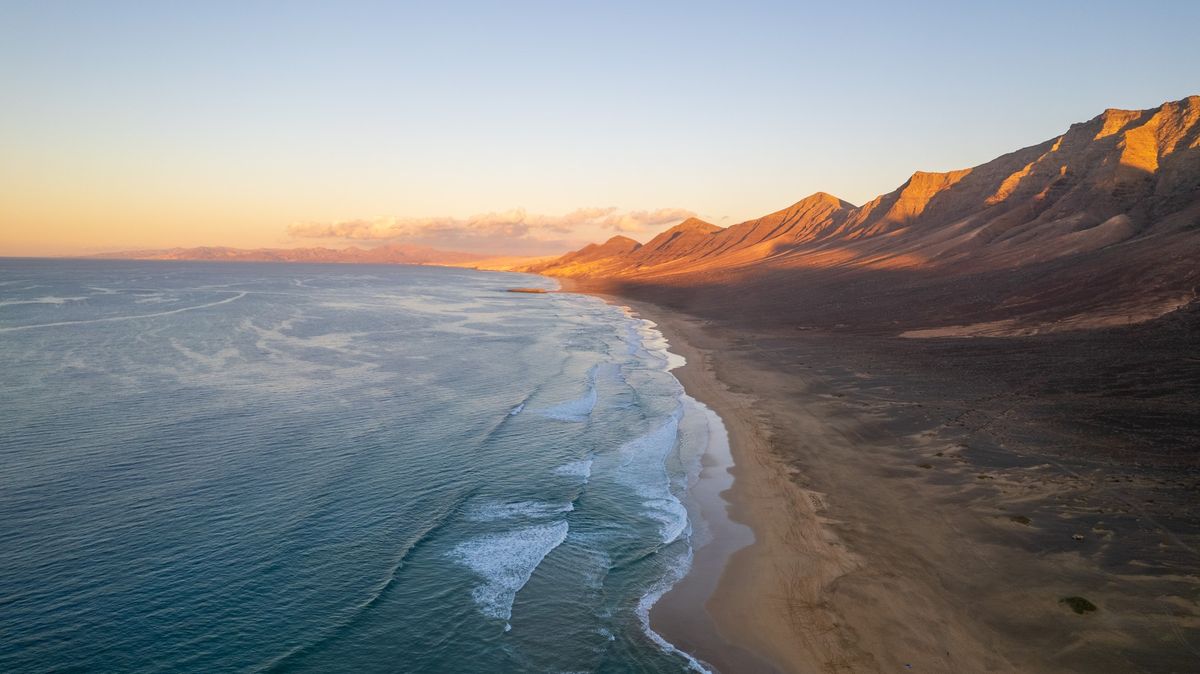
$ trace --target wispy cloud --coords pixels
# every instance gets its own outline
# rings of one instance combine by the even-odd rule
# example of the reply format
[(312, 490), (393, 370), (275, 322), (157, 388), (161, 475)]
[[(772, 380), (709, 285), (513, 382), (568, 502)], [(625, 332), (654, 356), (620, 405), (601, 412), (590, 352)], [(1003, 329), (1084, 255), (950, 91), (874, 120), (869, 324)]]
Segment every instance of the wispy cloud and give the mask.
[(405, 218), (383, 217), (325, 222), (310, 222), (296, 223), (288, 227), (288, 234), (294, 238), (375, 241), (426, 239), (457, 241), (508, 239), (515, 241), (525, 239), (539, 240), (560, 239), (566, 236), (586, 236), (598, 230), (607, 230), (625, 233), (638, 233), (683, 220), (694, 215), (690, 210), (677, 208), (625, 211), (612, 207), (579, 208), (561, 215), (530, 213), (521, 208), (475, 215), (466, 218), (444, 217)]
[(697, 214), (692, 211), (679, 208), (665, 208), (651, 211), (644, 210), (621, 212), (614, 211), (605, 216), (600, 223), (602, 227), (624, 233), (635, 233), (644, 232), (663, 225), (674, 224)]

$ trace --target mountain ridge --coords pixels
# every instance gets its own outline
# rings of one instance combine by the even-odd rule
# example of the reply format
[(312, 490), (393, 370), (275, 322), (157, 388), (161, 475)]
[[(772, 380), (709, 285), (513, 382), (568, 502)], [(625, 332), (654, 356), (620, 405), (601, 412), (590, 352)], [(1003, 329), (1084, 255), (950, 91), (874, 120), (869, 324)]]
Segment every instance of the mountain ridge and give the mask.
[[(1040, 283), (1067, 290), (1066, 284), (1112, 279), (1095, 287), (1096, 295), (1110, 298), (1111, 306), (1101, 311), (1085, 298), (1063, 299), (1057, 319), (1084, 312), (1093, 317), (1066, 325), (1107, 325), (1116, 315), (1152, 317), (1191, 301), (1199, 280), (1187, 257), (1200, 252), (1200, 96), (1191, 96), (1145, 110), (1108, 110), (1087, 121), (1073, 124), (1061, 135), (1002, 155), (975, 167), (943, 172), (915, 171), (902, 185), (858, 207), (821, 191), (774, 213), (723, 228), (706, 229), (663, 240), (676, 226), (641, 247), (562, 264), (552, 260), (526, 270), (596, 284), (705, 289), (720, 297), (732, 286), (772, 293), (771, 284), (829, 285), (848, 275), (890, 272), (922, 286), (993, 273), (1032, 277), (1025, 283), (999, 282), (1011, 294), (1000, 301), (1019, 304), (1046, 291)], [(966, 322), (982, 321), (991, 310), (980, 309), (960, 317)], [(1061, 320), (1038, 323), (1042, 330), (1062, 329)], [(1013, 326), (1013, 335), (1031, 327)], [(861, 301), (847, 294), (842, 302)]]

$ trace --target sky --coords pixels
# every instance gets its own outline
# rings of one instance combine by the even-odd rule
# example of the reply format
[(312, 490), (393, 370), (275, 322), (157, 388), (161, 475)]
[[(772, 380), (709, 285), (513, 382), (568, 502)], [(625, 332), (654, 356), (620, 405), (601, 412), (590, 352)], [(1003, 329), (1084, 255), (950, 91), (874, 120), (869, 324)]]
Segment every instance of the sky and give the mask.
[(860, 204), (901, 185), (914, 170), (940, 171), (977, 165), (1009, 151), (1046, 140), (1108, 108), (1147, 108), (1200, 92), (1200, 2), (788, 2), (276, 3), (19, 2), (0, 0), (0, 255), (70, 255), (103, 251), (207, 245), (248, 247), (343, 246), (405, 242), (497, 254), (551, 254), (620, 233), (642, 240), (690, 215), (725, 226), (778, 210), (818, 190)]

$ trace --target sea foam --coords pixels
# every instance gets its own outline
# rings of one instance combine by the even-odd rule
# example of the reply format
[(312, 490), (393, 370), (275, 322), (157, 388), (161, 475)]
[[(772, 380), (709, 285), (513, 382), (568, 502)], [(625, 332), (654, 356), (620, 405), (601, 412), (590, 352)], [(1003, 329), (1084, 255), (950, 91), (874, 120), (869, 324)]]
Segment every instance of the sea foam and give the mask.
[(593, 462), (593, 458), (587, 458), (565, 464), (555, 469), (554, 473), (558, 475), (581, 478), (584, 485), (589, 481), (592, 469)]
[(597, 394), (596, 379), (598, 366), (593, 366), (587, 372), (587, 388), (585, 394), (579, 398), (546, 408), (540, 411), (541, 416), (557, 420), (572, 422), (585, 422), (591, 414), (597, 402)]
[(529, 580), (534, 571), (546, 556), (567, 538), (568, 526), (566, 520), (547, 524), (528, 527), (502, 533), (484, 535), (462, 542), (450, 552), (451, 558), (469, 568), (484, 580), (472, 590), (472, 596), (484, 616), (506, 620), (505, 632), (511, 628), (507, 621), (511, 618), (512, 608), (516, 595)]
[(679, 564), (675, 565), (656, 585), (639, 600), (636, 612), (644, 633), (665, 652), (679, 655), (687, 661), (690, 670), (707, 674), (711, 674), (711, 670), (702, 662), (688, 653), (677, 648), (653, 629), (650, 624), (650, 611), (654, 604), (688, 573), (691, 567), (693, 558), (693, 550), (689, 547)]
[(641, 499), (646, 515), (659, 523), (659, 530), (664, 544), (674, 541), (688, 530), (688, 515), (686, 509), (671, 489), (671, 479), (666, 466), (666, 462), (678, 439), (678, 428), (681, 408), (652, 430), (622, 445), (619, 450), (621, 457), (618, 479), (624, 484), (634, 489)]
[(572, 503), (552, 503), (541, 501), (521, 501), (517, 502), (491, 503), (476, 506), (469, 511), (467, 517), (473, 521), (492, 521), (509, 519), (517, 517), (536, 518), (548, 517), (572, 511), (574, 507)]
[(45, 296), (37, 298), (24, 300), (8, 300), (0, 301), (0, 307), (16, 305), (35, 304), (62, 305), (71, 302), (76, 302), (88, 299), (85, 297), (69, 297)]

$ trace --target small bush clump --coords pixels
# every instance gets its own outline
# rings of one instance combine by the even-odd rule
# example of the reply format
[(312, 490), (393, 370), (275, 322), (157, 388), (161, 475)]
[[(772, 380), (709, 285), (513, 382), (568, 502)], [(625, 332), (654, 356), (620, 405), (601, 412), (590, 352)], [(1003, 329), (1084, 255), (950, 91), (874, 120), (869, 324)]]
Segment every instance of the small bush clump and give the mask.
[(1066, 605), (1078, 614), (1083, 614), (1096, 611), (1097, 607), (1091, 602), (1083, 597), (1075, 596), (1070, 596), (1059, 599), (1059, 603)]

